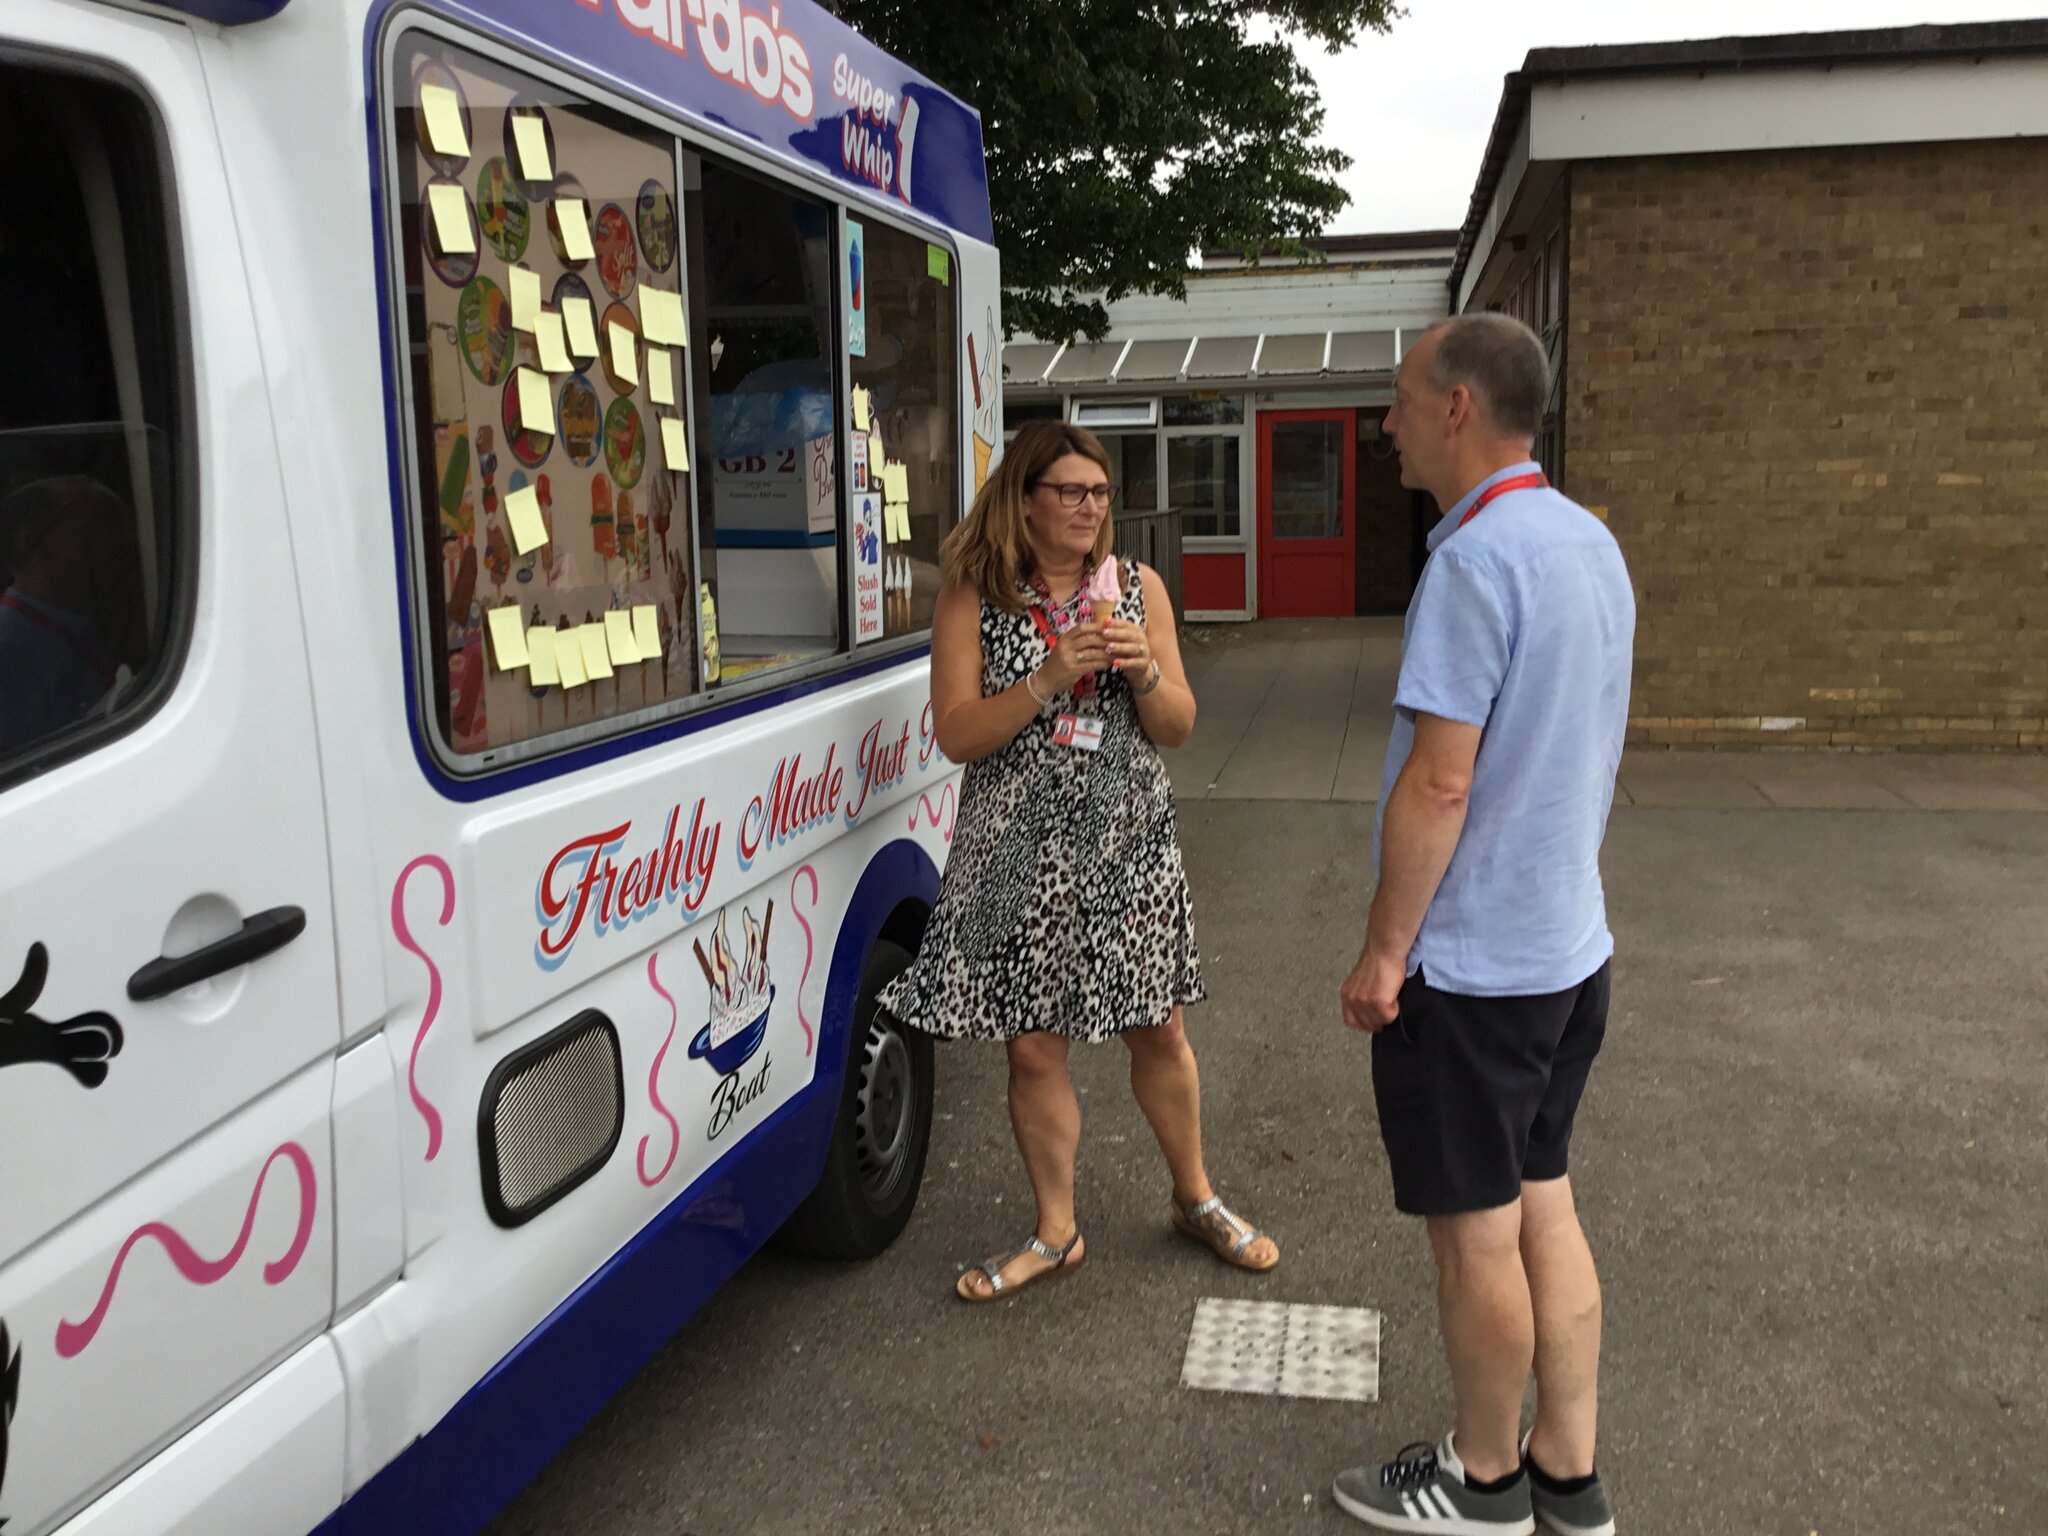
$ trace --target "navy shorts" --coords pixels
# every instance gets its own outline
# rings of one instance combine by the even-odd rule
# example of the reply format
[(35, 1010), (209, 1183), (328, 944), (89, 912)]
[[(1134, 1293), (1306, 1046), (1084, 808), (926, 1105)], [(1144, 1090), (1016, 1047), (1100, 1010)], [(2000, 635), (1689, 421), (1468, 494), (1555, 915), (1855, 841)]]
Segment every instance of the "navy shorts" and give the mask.
[(1453, 1215), (1501, 1207), (1519, 1198), (1522, 1184), (1565, 1177), (1574, 1116), (1605, 1032), (1610, 990), (1610, 967), (1605, 965), (1577, 986), (1553, 994), (1509, 997), (1472, 997), (1436, 990), (1419, 969), (1403, 986), (1397, 1019), (1372, 1039), (1373, 1092), (1399, 1211), (1418, 1216)]

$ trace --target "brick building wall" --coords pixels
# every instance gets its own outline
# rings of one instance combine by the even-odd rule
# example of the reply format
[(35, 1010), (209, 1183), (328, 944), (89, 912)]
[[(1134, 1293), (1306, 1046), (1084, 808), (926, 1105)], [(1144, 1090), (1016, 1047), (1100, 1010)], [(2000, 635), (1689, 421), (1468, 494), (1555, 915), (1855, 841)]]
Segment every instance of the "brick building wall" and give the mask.
[(1564, 486), (1607, 518), (1627, 554), (1640, 600), (1631, 738), (1639, 742), (2042, 748), (2048, 741), (2048, 140), (2001, 141), (1579, 162), (1570, 167)]

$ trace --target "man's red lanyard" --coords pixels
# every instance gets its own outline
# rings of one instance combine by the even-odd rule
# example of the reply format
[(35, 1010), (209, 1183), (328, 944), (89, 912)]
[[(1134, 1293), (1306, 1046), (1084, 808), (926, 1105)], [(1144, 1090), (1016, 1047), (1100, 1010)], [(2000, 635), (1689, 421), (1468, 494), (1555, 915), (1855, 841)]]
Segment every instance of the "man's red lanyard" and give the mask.
[(30, 622), (64, 642), (95, 675), (104, 686), (112, 686), (118, 676), (116, 668), (92, 647), (48, 616), (10, 594), (0, 593), (0, 606), (19, 613)]
[(1501, 496), (1514, 491), (1547, 487), (1547, 479), (1541, 470), (1512, 477), (1495, 483), (1481, 492), (1472, 505), (1462, 516), (1457, 527), (1461, 528), (1475, 517), (1494, 500)]

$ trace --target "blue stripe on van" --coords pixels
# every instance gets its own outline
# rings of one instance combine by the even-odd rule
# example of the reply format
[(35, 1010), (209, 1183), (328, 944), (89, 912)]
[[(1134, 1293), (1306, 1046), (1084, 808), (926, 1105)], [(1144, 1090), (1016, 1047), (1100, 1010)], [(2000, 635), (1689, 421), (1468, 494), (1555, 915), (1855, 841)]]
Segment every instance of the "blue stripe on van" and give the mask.
[(313, 1536), (459, 1536), (486, 1525), (769, 1237), (817, 1185), (842, 1094), (849, 1027), (867, 957), (890, 918), (907, 902), (935, 903), (940, 876), (931, 858), (913, 841), (887, 844), (869, 861), (834, 944), (823, 1005), (818, 1074), (812, 1083), (653, 1219), (509, 1353), (437, 1423), (320, 1526)]

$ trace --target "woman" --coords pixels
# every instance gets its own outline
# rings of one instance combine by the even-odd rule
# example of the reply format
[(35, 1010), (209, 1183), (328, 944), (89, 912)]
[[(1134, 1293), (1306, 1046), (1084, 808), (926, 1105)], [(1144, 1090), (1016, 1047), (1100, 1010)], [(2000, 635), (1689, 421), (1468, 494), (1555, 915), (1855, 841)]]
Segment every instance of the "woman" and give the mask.
[(1182, 1005), (1204, 997), (1168, 778), (1157, 748), (1186, 741), (1197, 710), (1182, 667), (1170, 600), (1152, 570), (1128, 571), (1098, 623), (1085, 591), (1112, 553), (1109, 459), (1091, 432), (1045, 420), (1023, 427), (942, 552), (943, 586), (933, 621), (932, 691), (938, 747), (967, 768), (949, 867), (916, 963), (880, 999), (896, 1018), (940, 1037), (998, 1039), (1007, 1043), (1011, 1121), (1037, 1203), (1037, 1228), (1022, 1244), (965, 1272), (956, 1290), (968, 1302), (989, 1302), (1039, 1280), (1073, 1272), (1085, 1256), (1074, 1213), (1079, 1106), (1066, 1069), (1069, 1042), (1120, 1038), (1129, 1049), (1133, 1093), (1158, 1138), (1172, 1180), (1172, 1224), (1239, 1267), (1265, 1272), (1279, 1263), (1279, 1248), (1228, 1210), (1210, 1187), (1201, 1152), (1198, 1072), (1183, 1026)]

